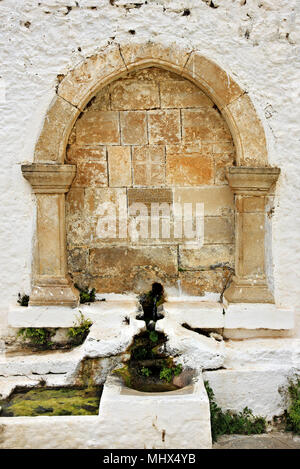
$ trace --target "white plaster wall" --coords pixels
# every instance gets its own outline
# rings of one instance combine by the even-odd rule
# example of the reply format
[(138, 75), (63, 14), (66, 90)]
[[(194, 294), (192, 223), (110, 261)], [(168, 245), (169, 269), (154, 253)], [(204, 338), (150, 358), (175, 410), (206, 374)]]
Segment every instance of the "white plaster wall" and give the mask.
[[(300, 227), (299, 123), (300, 119), (299, 90), (300, 52), (300, 2), (293, 0), (213, 0), (214, 8), (209, 6), (210, 1), (192, 0), (134, 0), (140, 3), (140, 8), (131, 8), (130, 0), (0, 0), (0, 155), (1, 161), (0, 184), (0, 262), (1, 269), (0, 326), (4, 332), (9, 303), (15, 301), (18, 291), (29, 292), (35, 206), (29, 185), (21, 175), (20, 164), (33, 159), (33, 150), (47, 109), (55, 93), (56, 75), (65, 73), (83, 59), (111, 42), (120, 43), (153, 41), (198, 50), (228, 71), (241, 86), (247, 90), (261, 118), (266, 132), (271, 164), (283, 170), (278, 184), (272, 228), (275, 296), (278, 303), (293, 305), (300, 310)], [(190, 15), (182, 16), (184, 8), (190, 8)], [(297, 328), (300, 336), (300, 314)], [(128, 30), (135, 30), (134, 36)]]

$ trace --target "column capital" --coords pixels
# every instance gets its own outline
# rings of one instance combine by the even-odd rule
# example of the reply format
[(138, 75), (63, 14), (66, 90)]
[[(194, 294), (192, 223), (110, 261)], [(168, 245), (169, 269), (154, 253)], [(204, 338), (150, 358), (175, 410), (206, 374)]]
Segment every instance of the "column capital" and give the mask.
[(263, 196), (268, 194), (271, 188), (276, 182), (280, 173), (280, 168), (262, 167), (229, 167), (227, 170), (226, 175), (229, 185), (235, 195), (250, 195)]
[(38, 164), (35, 163), (31, 164), (25, 164), (21, 166), (21, 168), (23, 175), (30, 183), (35, 193), (40, 193), (49, 194), (53, 193), (55, 194), (68, 192), (76, 172), (76, 166), (67, 164)]

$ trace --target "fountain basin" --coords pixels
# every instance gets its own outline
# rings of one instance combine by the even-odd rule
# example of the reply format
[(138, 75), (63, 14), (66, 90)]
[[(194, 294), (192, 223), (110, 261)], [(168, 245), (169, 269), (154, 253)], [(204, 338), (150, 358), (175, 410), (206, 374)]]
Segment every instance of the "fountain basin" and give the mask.
[(201, 374), (193, 379), (192, 383), (178, 390), (166, 392), (141, 392), (127, 387), (121, 378), (111, 374), (105, 383), (100, 404), (100, 416), (107, 422), (105, 429), (108, 433), (115, 435), (115, 443), (111, 448), (156, 449), (174, 448), (187, 449), (208, 449), (212, 446), (211, 435), (209, 402)]
[(104, 386), (100, 404), (99, 415), (83, 416), (47, 416), (25, 417), (1, 417), (0, 422), (1, 428), (0, 449), (118, 449), (208, 449), (212, 446), (210, 420), (209, 403), (201, 375), (194, 378), (193, 383), (175, 391), (159, 393), (148, 393), (136, 391), (125, 386), (121, 378), (110, 374)]

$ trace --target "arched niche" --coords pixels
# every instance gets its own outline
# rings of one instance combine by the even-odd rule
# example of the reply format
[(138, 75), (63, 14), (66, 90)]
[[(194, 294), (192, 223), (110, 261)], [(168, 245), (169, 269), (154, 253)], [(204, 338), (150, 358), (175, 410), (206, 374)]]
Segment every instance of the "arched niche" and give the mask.
[(228, 169), (227, 174), (228, 182), (235, 195), (236, 216), (235, 255), (235, 276), (231, 285), (225, 294), (229, 302), (272, 302), (273, 298), (268, 288), (265, 270), (264, 249), (265, 230), (264, 225), (266, 196), (278, 177), (280, 170), (268, 167), (266, 142), (263, 128), (249, 97), (229, 75), (216, 64), (198, 53), (181, 50), (176, 46), (166, 47), (158, 44), (148, 43), (143, 45), (127, 45), (119, 47), (110, 47), (87, 59), (65, 76), (58, 86), (57, 93), (44, 120), (44, 124), (36, 145), (33, 165), (22, 165), (23, 176), (30, 182), (37, 197), (37, 226), (34, 253), (31, 301), (31, 305), (61, 304), (74, 306), (78, 300), (78, 295), (67, 276), (65, 226), (65, 194), (69, 189), (76, 172), (76, 166), (65, 163), (66, 146), (75, 121), (93, 96), (107, 85), (133, 71), (153, 67), (161, 68), (188, 79), (206, 93), (219, 109), (228, 125), (234, 141), (236, 152), (236, 166)]

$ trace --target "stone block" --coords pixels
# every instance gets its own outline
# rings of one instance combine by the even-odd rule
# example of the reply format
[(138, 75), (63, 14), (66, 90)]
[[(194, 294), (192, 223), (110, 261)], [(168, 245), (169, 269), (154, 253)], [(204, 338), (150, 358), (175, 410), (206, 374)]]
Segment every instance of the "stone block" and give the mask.
[(180, 122), (180, 110), (156, 110), (154, 111), (149, 111), (148, 114), (149, 136), (149, 144), (175, 144), (180, 142), (181, 135)]
[(121, 137), (122, 145), (144, 145), (148, 143), (147, 128), (147, 119), (146, 112), (142, 111), (130, 111), (126, 112), (120, 112)]
[(106, 147), (102, 146), (95, 148), (79, 147), (74, 144), (70, 144), (67, 148), (66, 157), (67, 161), (72, 164), (76, 164), (79, 162), (103, 162), (103, 164), (106, 160)]
[(90, 148), (79, 147), (75, 145), (71, 145), (67, 150), (67, 161), (69, 161), (76, 164), (76, 175), (71, 187), (103, 186), (108, 186), (107, 175), (106, 147)]
[(234, 267), (234, 246), (227, 244), (228, 245), (220, 244), (221, 245), (215, 244), (213, 245), (205, 245), (198, 249), (186, 249), (182, 246), (179, 246), (179, 265), (182, 269), (195, 270), (206, 270), (218, 266), (225, 265), (229, 267)]
[(172, 321), (176, 321), (179, 325), (186, 324), (192, 328), (223, 328), (224, 326), (223, 304), (212, 301), (206, 301), (193, 298), (190, 302), (190, 297), (184, 297), (172, 298), (168, 297), (167, 301), (163, 305), (163, 310)]
[(240, 328), (241, 329), (267, 329), (280, 330), (293, 329), (295, 320), (294, 315), (294, 311), (292, 307), (279, 307), (274, 304), (250, 303), (231, 303), (226, 305), (225, 314), (225, 327), (228, 329)]
[(106, 160), (97, 162), (95, 161), (78, 161), (77, 166), (76, 176), (73, 183), (73, 187), (87, 187), (92, 186), (96, 187), (103, 186), (108, 186), (107, 173), (107, 164)]
[(178, 203), (182, 204), (187, 203), (191, 203), (195, 206), (196, 203), (204, 203), (204, 212), (205, 216), (216, 216), (232, 214), (234, 210), (234, 197), (232, 192), (228, 186), (220, 187), (211, 186), (213, 187), (204, 187), (198, 188), (194, 187), (178, 188), (174, 188), (174, 203)]
[(215, 184), (227, 184), (226, 173), (226, 168), (234, 165), (236, 156), (235, 153), (235, 149), (232, 141), (228, 142), (218, 142), (213, 144), (213, 152), (215, 163)]
[(67, 259), (69, 271), (74, 272), (81, 272), (85, 270), (86, 270), (88, 261), (88, 249), (84, 248), (76, 248), (72, 249), (69, 249), (67, 255), (68, 253), (68, 259)]
[(119, 119), (119, 114), (115, 111), (89, 111), (83, 113), (76, 123), (76, 141), (78, 145), (116, 145), (120, 144)]
[(228, 106), (234, 126), (238, 128), (239, 134), (240, 144), (242, 148), (242, 159), (237, 163), (242, 166), (253, 166), (251, 167), (267, 166), (267, 154), (266, 141), (263, 127), (259, 119), (252, 103), (248, 95), (244, 94)]
[(128, 227), (131, 243), (140, 245), (145, 244), (174, 244), (173, 233), (173, 197), (172, 190), (168, 189), (159, 189), (128, 189), (129, 224)]
[(152, 246), (134, 247), (109, 246), (111, 247), (95, 248), (90, 250), (90, 272), (93, 277), (92, 284), (99, 293), (106, 292), (122, 293), (127, 291), (138, 292), (149, 290), (153, 281), (164, 283), (177, 274), (177, 247), (171, 247)]
[(166, 180), (168, 184), (178, 186), (186, 186), (206, 184), (212, 184), (214, 176), (214, 166), (213, 159), (209, 156), (203, 154), (199, 146), (195, 145), (167, 145), (166, 150)]
[(77, 188), (71, 187), (70, 191), (66, 194), (66, 211), (67, 215), (72, 216), (81, 214), (84, 208), (84, 189), (82, 188)]
[(110, 94), (109, 89), (110, 89), (109, 85), (99, 91), (90, 101), (88, 104), (89, 110), (94, 111), (106, 111), (111, 110), (110, 105)]
[(249, 213), (264, 212), (265, 210), (265, 197), (261, 196), (247, 197), (237, 196), (236, 199), (236, 208), (239, 213)]
[(159, 107), (159, 91), (156, 83), (146, 83), (144, 82), (140, 83), (135, 80), (129, 79), (131, 80), (122, 80), (111, 86), (111, 106), (112, 110), (139, 110), (154, 109)]
[(93, 91), (97, 90), (100, 84), (109, 81), (109, 77), (116, 77), (126, 73), (126, 68), (120, 53), (119, 47), (111, 46), (112, 47), (107, 47), (96, 55), (93, 55), (81, 63), (73, 70), (68, 73), (58, 86), (58, 94), (67, 101), (82, 110), (92, 95)]
[(161, 44), (155, 43), (149, 41), (149, 42), (142, 44), (131, 44), (121, 45), (121, 54), (129, 70), (134, 69), (139, 64), (143, 64), (148, 63), (151, 67), (155, 61), (155, 65), (160, 64), (165, 65), (165, 68), (169, 68), (166, 65), (172, 64), (172, 69), (181, 72), (186, 63), (190, 53), (188, 50), (178, 50), (178, 46), (175, 42), (169, 46), (165, 46)]
[(207, 95), (195, 85), (187, 80), (181, 81), (175, 80), (170, 81), (165, 81), (160, 83), (160, 87), (161, 105), (162, 108), (184, 108), (213, 107), (213, 103)]
[(207, 109), (199, 108), (201, 109), (184, 109), (181, 111), (182, 115), (182, 136), (184, 143), (192, 143), (204, 141), (210, 142), (225, 141), (231, 141), (232, 138), (228, 127), (225, 121), (216, 109), (211, 108)]
[(151, 212), (151, 203), (164, 203), (171, 204), (172, 209), (173, 197), (173, 193), (171, 189), (148, 188), (144, 189), (134, 188), (128, 188), (128, 203), (129, 207), (135, 203), (143, 203), (147, 208), (149, 216)]
[(132, 148), (133, 177), (133, 184), (139, 186), (160, 186), (165, 184), (165, 147), (162, 145), (150, 145), (146, 146), (138, 146)]
[(85, 190), (85, 200), (86, 222), (87, 230), (89, 234), (89, 244), (98, 244), (124, 241), (127, 237), (127, 231), (123, 224), (127, 217), (126, 188), (101, 188), (89, 189), (89, 188)]
[(108, 158), (109, 180), (109, 187), (122, 187), (131, 185), (131, 154), (130, 147), (120, 146), (109, 146), (108, 149)]
[(184, 71), (191, 73), (195, 79), (204, 85), (205, 89), (209, 91), (214, 102), (221, 108), (237, 98), (243, 93), (243, 91), (230, 76), (230, 75), (223, 70), (214, 62), (200, 55), (196, 52), (193, 52), (190, 57), (185, 67)]
[(57, 96), (52, 102), (48, 111), (45, 117), (45, 122), (35, 148), (34, 162), (51, 163), (55, 162), (58, 163), (63, 163), (65, 150), (67, 143), (68, 134), (80, 112), (80, 111), (68, 102)]
[(204, 296), (207, 292), (217, 293), (221, 294), (225, 286), (230, 274), (229, 270), (224, 268), (217, 269), (204, 271), (187, 271), (179, 272), (179, 277), (181, 289), (182, 293), (193, 296)]
[(213, 217), (207, 216), (204, 220), (204, 240), (205, 244), (220, 244), (224, 243), (233, 244), (234, 242), (234, 221), (233, 217)]
[(74, 188), (72, 187), (66, 196), (66, 228), (67, 244), (69, 247), (78, 245), (80, 246), (85, 244), (88, 240), (88, 233), (90, 225), (85, 219), (85, 214), (84, 207), (85, 203), (84, 196), (84, 188)]

